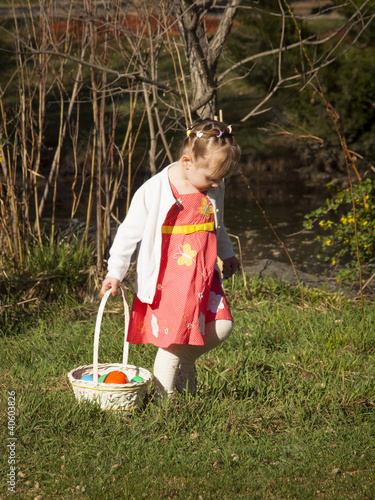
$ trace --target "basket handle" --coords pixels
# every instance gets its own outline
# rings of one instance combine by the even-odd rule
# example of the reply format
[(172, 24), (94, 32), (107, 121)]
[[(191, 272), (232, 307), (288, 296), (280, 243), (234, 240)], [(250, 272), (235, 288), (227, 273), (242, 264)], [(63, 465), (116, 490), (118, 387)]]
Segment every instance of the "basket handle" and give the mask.
[[(93, 365), (93, 379), (94, 383), (98, 383), (98, 358), (99, 342), (101, 325), (104, 309), (107, 301), (112, 289), (108, 289), (104, 294), (100, 304), (97, 316), (94, 338)], [(129, 308), (126, 295), (126, 292), (122, 284), (119, 287), (121, 291), (123, 300), (124, 308), (125, 321), (124, 330), (125, 331), (124, 338), (124, 345), (122, 365), (127, 365), (128, 362), (129, 344), (127, 340), (129, 321)]]

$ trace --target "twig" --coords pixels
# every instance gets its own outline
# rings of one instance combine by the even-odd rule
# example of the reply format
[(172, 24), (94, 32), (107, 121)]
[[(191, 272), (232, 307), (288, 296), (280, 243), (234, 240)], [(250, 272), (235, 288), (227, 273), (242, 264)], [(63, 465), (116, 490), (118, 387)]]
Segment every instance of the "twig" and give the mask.
[(363, 286), (362, 289), (362, 291), (366, 288), (375, 276), (375, 271), (372, 275), (366, 282)]
[(13, 304), (4, 305), (0, 305), (0, 308), (7, 308), (22, 305), (26, 303), (37, 301), (39, 301), (39, 298), (37, 297), (35, 298), (29, 299)]
[(258, 207), (262, 213), (267, 223), (275, 236), (279, 242), (282, 246), (290, 262), (294, 272), (301, 294), (302, 304), (302, 308), (304, 308), (304, 297), (303, 288), (301, 283), (296, 269), (292, 258), (290, 254), (285, 245), (278, 235), (273, 226), (269, 220), (266, 213), (258, 201), (252, 189), (248, 180), (241, 170), (240, 173), (246, 184), (250, 192), (253, 199)]
[(298, 139), (312, 139), (320, 143), (321, 147), (325, 146), (324, 145), (324, 140), (321, 138), (317, 136), (306, 133), (305, 135), (301, 134), (297, 135), (292, 132), (282, 129), (280, 125), (276, 124), (274, 124), (276, 128), (277, 128), (281, 129), (278, 131), (274, 132), (274, 135), (285, 135), (295, 137)]
[(240, 265), (242, 273), (244, 285), (247, 292), (250, 294), (250, 292), (247, 286), (246, 274), (245, 273), (243, 263), (243, 259), (241, 246), (240, 239), (237, 235), (229, 234), (229, 236), (234, 238), (237, 239), (239, 250), (240, 262), (241, 264)]

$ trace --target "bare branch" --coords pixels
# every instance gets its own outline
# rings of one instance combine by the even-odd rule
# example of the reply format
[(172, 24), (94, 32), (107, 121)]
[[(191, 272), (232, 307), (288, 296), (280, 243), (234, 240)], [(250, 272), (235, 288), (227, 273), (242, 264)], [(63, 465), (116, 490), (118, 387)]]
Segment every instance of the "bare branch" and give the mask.
[(242, 0), (232, 0), (228, 6), (226, 6), (224, 13), (217, 30), (214, 36), (209, 45), (208, 56), (209, 66), (212, 67), (215, 65), (223, 50), (223, 48), (229, 35), (235, 18), (237, 13), (238, 7), (242, 2)]
[(137, 81), (157, 87), (165, 92), (169, 92), (181, 98), (185, 97), (173, 88), (161, 82), (155, 81), (145, 76), (143, 76), (137, 73), (123, 73), (105, 66), (86, 61), (66, 53), (50, 50), (37, 50), (30, 47), (28, 51), (13, 52), (16, 54), (20, 54), (25, 55), (31, 52), (33, 55), (48, 55), (66, 59), (89, 68), (104, 72), (115, 76), (119, 79), (127, 79)]
[[(354, 20), (360, 15), (361, 11), (359, 8), (356, 13), (352, 15), (349, 19), (326, 37), (323, 39), (315, 40), (313, 36), (308, 37), (305, 39), (296, 42), (283, 47), (280, 46), (277, 48), (251, 55), (237, 62), (225, 70), (217, 77), (217, 81), (221, 82), (225, 79), (227, 75), (250, 62), (267, 57), (280, 54), (280, 51), (283, 52), (289, 51), (301, 47), (302, 44), (306, 46), (322, 46), (328, 42), (335, 39), (340, 35), (340, 41), (342, 41), (353, 27)], [(375, 15), (372, 15), (366, 24), (360, 31), (355, 38), (356, 41), (368, 25), (373, 21)], [(365, 0), (361, 7), (362, 10), (370, 0)], [(336, 46), (340, 45), (339, 41)], [(282, 17), (282, 14), (278, 15)], [(359, 19), (361, 22), (361, 17)]]

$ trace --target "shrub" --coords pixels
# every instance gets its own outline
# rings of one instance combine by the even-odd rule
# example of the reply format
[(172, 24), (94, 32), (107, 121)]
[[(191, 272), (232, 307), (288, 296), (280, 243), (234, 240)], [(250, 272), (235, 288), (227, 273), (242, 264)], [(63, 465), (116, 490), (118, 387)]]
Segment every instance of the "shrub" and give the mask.
[(326, 200), (324, 205), (305, 216), (304, 227), (311, 230), (316, 223), (323, 229), (323, 233), (317, 236), (316, 240), (320, 242), (322, 249), (322, 259), (336, 268), (340, 278), (357, 278), (358, 272), (352, 272), (358, 267), (357, 246), (355, 232), (357, 232), (358, 246), (358, 255), (363, 269), (369, 271), (373, 268), (375, 251), (375, 180), (368, 178), (362, 182), (353, 185), (353, 190), (355, 209), (353, 211), (353, 203), (350, 189), (336, 189), (332, 182), (327, 186), (332, 193), (332, 197)]

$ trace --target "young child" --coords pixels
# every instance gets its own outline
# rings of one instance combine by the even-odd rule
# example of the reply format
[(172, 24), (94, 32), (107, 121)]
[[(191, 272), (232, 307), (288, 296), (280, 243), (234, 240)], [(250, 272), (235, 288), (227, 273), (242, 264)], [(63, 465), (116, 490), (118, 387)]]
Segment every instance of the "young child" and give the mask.
[(237, 167), (241, 152), (230, 127), (218, 121), (205, 120), (195, 124), (187, 130), (187, 135), (183, 142), (178, 161), (168, 166), (146, 182), (135, 194), (124, 222), (120, 225), (111, 249), (108, 264), (108, 273), (102, 285), (101, 294), (112, 288), (112, 295), (116, 295), (119, 284), (127, 272), (133, 252), (137, 247), (137, 267), (134, 299), (130, 317), (128, 341), (132, 343), (149, 343), (159, 347), (154, 364), (154, 383), (158, 400), (168, 398), (176, 387), (179, 392), (187, 391), (195, 395), (196, 388), (195, 361), (203, 354), (212, 349), (228, 338), (232, 330), (233, 322), (223, 291), (216, 261), (218, 255), (223, 262), (224, 277), (230, 277), (238, 268), (238, 261), (234, 254), (231, 242), (223, 224), (224, 178), (230, 175)]

